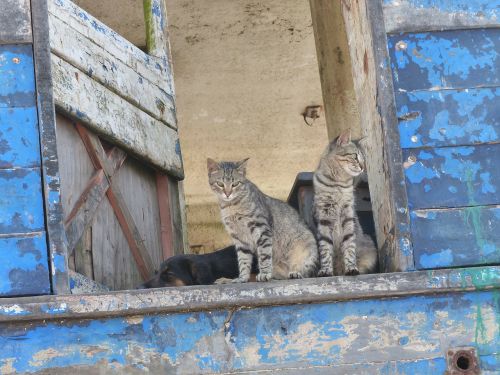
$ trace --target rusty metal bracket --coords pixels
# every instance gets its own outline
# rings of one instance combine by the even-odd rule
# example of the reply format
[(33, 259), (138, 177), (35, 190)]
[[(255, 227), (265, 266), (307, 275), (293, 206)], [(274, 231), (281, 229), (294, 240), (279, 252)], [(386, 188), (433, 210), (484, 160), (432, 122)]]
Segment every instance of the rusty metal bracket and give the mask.
[(448, 349), (446, 356), (447, 362), (447, 370), (445, 375), (479, 375), (480, 373), (479, 361), (477, 355), (475, 347), (458, 347)]

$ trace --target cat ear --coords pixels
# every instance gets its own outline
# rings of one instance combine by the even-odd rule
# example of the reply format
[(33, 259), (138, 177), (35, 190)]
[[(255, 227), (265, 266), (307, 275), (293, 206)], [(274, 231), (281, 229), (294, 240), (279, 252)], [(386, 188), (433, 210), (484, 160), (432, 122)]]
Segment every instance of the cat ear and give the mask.
[(338, 146), (342, 146), (346, 145), (351, 142), (351, 131), (350, 129), (346, 131), (345, 131), (342, 133), (340, 135), (337, 139), (337, 144)]
[(209, 174), (210, 174), (219, 170), (220, 168), (218, 163), (212, 159), (211, 158), (207, 158), (207, 169)]
[(246, 165), (249, 158), (246, 158), (236, 163), (236, 168), (241, 174), (245, 175), (246, 173)]

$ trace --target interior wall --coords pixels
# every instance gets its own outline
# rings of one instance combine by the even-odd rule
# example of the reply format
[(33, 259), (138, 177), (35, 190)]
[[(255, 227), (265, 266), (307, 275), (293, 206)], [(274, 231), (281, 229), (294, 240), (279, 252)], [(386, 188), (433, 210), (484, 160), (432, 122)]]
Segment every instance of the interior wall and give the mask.
[(265, 193), (281, 199), (286, 199), (298, 172), (314, 170), (327, 139), (324, 117), (317, 120), (312, 127), (305, 125), (301, 114), (307, 105), (323, 103), (308, 0), (270, 0), (262, 1), (232, 0), (167, 0), (181, 142), (186, 175), (185, 186), (188, 218), (189, 240), (193, 251), (202, 252), (231, 243), (222, 226), (216, 200), (207, 183), (206, 158), (211, 157), (217, 160), (237, 160), (249, 157), (248, 175)]
[[(308, 0), (268, 0), (262, 1), (240, 0), (166, 0), (174, 71), (178, 122), (186, 177), (184, 187), (187, 208), (189, 239), (192, 251), (199, 252), (209, 251), (231, 242), (222, 225), (216, 200), (207, 183), (206, 158), (211, 157), (217, 160), (237, 160), (250, 157), (248, 172), (250, 177), (265, 193), (281, 199), (286, 199), (298, 172), (314, 170), (320, 155), (328, 140), (324, 115), (310, 127), (305, 124), (301, 115), (307, 105), (322, 104), (322, 95), (309, 5)], [(77, 0), (76, 2), (140, 47), (145, 44), (142, 0)]]

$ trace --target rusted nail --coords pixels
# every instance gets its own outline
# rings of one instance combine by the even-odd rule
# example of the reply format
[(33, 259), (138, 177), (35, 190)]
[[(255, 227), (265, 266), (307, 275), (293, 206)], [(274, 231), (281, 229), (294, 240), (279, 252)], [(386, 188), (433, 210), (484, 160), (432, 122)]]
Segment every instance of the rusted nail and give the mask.
[(415, 135), (414, 135), (411, 137), (411, 141), (414, 143), (416, 143), (418, 141), (418, 137)]
[(17, 57), (13, 57), (15, 58), (12, 58), (13, 63), (18, 64), (20, 63), (20, 59)]

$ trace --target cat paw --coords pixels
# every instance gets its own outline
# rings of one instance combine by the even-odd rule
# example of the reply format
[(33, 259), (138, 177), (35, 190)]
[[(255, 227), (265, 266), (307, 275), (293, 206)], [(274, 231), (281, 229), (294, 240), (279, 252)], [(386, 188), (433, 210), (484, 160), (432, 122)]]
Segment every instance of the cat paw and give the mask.
[(350, 268), (352, 269), (347, 269), (345, 273), (346, 276), (355, 276), (360, 274), (359, 270), (356, 268)]
[(302, 279), (303, 277), (301, 273), (299, 272), (290, 272), (288, 276), (289, 279)]
[(258, 275), (257, 273), (256, 280), (259, 282), (265, 282), (271, 280), (272, 276), (272, 274), (270, 273), (259, 273)]
[(231, 279), (231, 283), (245, 283), (249, 281), (247, 278), (243, 278), (237, 277), (239, 278)]
[(325, 269), (320, 269), (317, 276), (320, 277), (328, 277), (333, 276), (333, 270)]
[(227, 284), (232, 283), (234, 279), (224, 278), (220, 278), (214, 281), (215, 286), (216, 285)]

